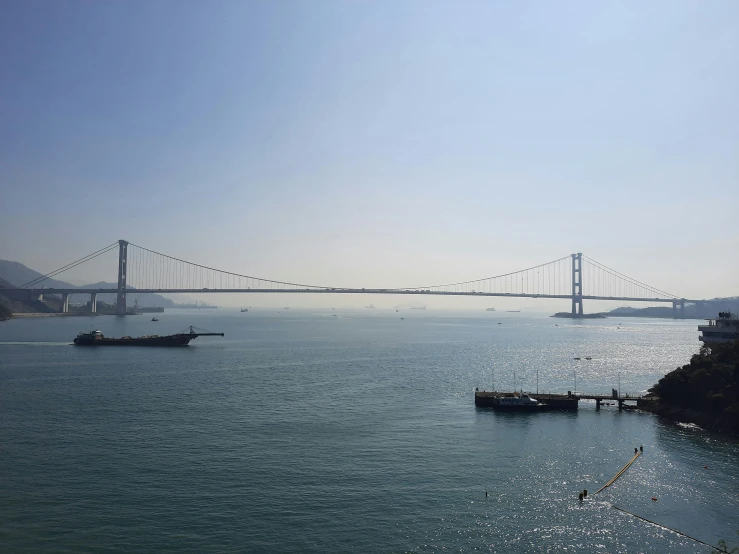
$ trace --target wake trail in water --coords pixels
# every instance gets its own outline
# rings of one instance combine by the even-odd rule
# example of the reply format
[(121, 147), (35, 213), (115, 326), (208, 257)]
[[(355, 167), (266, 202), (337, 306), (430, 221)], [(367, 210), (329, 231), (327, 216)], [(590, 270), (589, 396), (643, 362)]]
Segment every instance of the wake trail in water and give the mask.
[(0, 341), (0, 346), (49, 346), (53, 347), (66, 346), (72, 346), (73, 344), (69, 342), (53, 342), (31, 341)]

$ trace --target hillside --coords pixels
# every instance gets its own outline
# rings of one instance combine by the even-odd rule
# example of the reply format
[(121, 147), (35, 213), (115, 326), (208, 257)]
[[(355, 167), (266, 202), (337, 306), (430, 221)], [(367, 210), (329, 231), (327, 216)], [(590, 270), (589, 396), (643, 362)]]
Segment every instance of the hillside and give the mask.
[(12, 312), (9, 307), (8, 307), (0, 301), (0, 321), (4, 321), (8, 319), (12, 316)]
[(708, 429), (730, 433), (739, 436), (739, 340), (732, 343), (725, 343), (702, 347), (699, 353), (694, 355), (689, 363), (665, 375), (649, 392), (657, 398), (643, 406), (646, 410), (679, 422), (692, 422)]
[[(6, 260), (0, 260), (0, 279), (4, 280), (16, 286), (21, 286), (33, 280), (43, 276), (43, 274), (33, 270), (18, 262)], [(51, 278), (44, 281), (41, 286), (51, 288), (64, 288), (75, 287), (68, 283)]]
[(0, 279), (0, 303), (4, 308), (13, 313), (49, 313), (58, 309), (58, 304), (52, 307), (45, 302), (35, 301), (30, 301), (25, 293), (12, 291), (2, 291), (7, 288), (15, 286), (4, 279)]

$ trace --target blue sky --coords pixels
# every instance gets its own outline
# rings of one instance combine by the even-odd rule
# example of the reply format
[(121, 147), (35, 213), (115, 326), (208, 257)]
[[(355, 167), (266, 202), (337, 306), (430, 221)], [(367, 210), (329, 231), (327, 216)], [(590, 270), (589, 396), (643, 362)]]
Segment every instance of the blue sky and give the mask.
[[(579, 251), (643, 281), (687, 297), (739, 294), (739, 227), (739, 3), (719, 0), (710, 2), (257, 2), (1, 2), (0, 7), (0, 257), (20, 261), (40, 271), (50, 270), (120, 238), (205, 265), (278, 279), (366, 286), (403, 286), (470, 279), (507, 272)], [(115, 263), (94, 265), (74, 278), (113, 279)]]

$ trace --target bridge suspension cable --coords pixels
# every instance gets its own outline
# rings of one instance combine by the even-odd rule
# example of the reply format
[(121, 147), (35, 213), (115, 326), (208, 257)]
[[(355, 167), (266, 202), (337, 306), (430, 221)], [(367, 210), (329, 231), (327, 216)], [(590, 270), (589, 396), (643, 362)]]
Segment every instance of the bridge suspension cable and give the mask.
[(268, 279), (225, 271), (173, 257), (129, 242), (127, 281), (135, 288), (144, 289), (208, 289), (212, 288), (238, 290), (275, 288), (280, 289), (317, 289), (338, 288), (324, 286), (295, 283)]
[(620, 297), (651, 299), (655, 298), (672, 299), (680, 299), (676, 295), (669, 293), (646, 284), (621, 273), (583, 254), (582, 258), (587, 262), (584, 266), (585, 274), (583, 281), (583, 293), (587, 296)]
[(393, 291), (465, 292), (470, 293), (501, 293), (558, 296), (568, 296), (571, 292), (571, 272), (570, 255), (524, 269), (484, 278), (448, 284), (387, 289)]
[(114, 249), (118, 248), (118, 241), (108, 246), (95, 252), (59, 268), (49, 273), (36, 278), (20, 286), (19, 288), (30, 288), (40, 283), (61, 273), (91, 260)]

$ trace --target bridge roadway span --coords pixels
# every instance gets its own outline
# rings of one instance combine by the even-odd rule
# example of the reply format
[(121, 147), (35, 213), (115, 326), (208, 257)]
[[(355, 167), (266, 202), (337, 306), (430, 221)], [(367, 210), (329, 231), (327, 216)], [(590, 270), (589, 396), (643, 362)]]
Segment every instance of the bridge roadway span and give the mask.
[[(191, 288), (165, 289), (140, 289), (128, 288), (124, 290), (128, 294), (166, 294), (179, 293), (183, 294), (222, 293), (284, 293), (362, 294), (415, 295), (440, 296), (502, 297), (527, 298), (538, 298), (572, 300), (572, 295), (488, 292), (474, 291), (449, 291), (401, 289), (382, 289), (316, 288), (274, 288), (262, 289), (258, 288), (236, 289), (204, 288), (195, 289)], [(32, 294), (116, 294), (119, 289), (59, 288), (44, 288), (40, 289), (22, 288), (9, 288), (5, 291), (23, 291)], [(651, 302), (672, 303), (676, 301), (685, 303), (710, 302), (706, 300), (606, 296), (582, 295), (582, 300), (603, 300), (629, 302)]]

